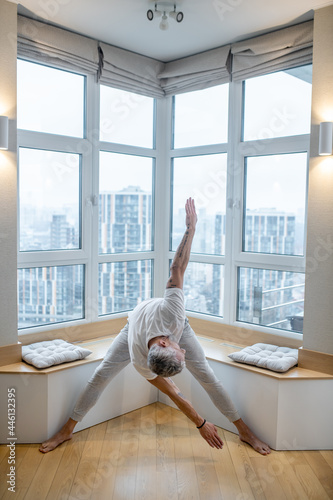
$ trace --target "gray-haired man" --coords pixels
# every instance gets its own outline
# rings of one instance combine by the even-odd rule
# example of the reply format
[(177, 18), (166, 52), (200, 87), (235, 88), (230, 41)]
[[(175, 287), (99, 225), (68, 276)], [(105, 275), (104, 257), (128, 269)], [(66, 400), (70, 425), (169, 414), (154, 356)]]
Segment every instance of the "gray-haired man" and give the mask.
[(52, 450), (63, 442), (71, 438), (75, 426), (94, 405), (106, 386), (119, 371), (131, 362), (139, 373), (149, 382), (167, 395), (177, 406), (197, 427), (201, 435), (211, 447), (220, 449), (224, 446), (214, 424), (208, 422), (197, 413), (190, 402), (184, 397), (169, 377), (178, 373), (185, 367), (185, 352), (186, 354), (186, 367), (206, 391), (217, 408), (236, 426), (241, 440), (250, 444), (255, 450), (264, 455), (271, 453), (269, 447), (255, 436), (241, 419), (229, 396), (207, 362), (203, 351), (185, 316), (183, 285), (184, 274), (190, 257), (191, 247), (196, 228), (197, 218), (194, 202), (190, 197), (186, 203), (186, 231), (174, 257), (169, 278), (163, 298), (150, 299), (139, 304), (129, 315), (127, 324), (112, 343), (103, 361), (97, 368), (77, 402), (69, 420), (57, 434), (41, 445), (40, 451), (44, 453)]

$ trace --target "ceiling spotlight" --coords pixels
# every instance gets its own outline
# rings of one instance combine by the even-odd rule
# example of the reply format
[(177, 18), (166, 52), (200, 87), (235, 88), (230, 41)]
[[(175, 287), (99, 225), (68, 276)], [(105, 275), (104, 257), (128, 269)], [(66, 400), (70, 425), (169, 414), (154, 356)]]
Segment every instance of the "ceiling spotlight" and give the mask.
[(155, 2), (155, 10), (149, 9), (147, 12), (147, 17), (150, 22), (156, 17), (162, 16), (161, 22), (160, 22), (159, 26), (161, 30), (166, 30), (169, 28), (168, 17), (172, 18), (178, 23), (182, 22), (184, 17), (183, 12), (176, 10), (177, 6), (173, 1), (163, 1), (159, 2)]
[(183, 21), (184, 15), (182, 11), (176, 12), (175, 10), (171, 12), (170, 11), (169, 16), (174, 19), (179, 23)]
[(168, 18), (166, 14), (166, 12), (164, 12), (162, 18), (162, 19), (159, 26), (161, 30), (167, 30), (169, 27)]

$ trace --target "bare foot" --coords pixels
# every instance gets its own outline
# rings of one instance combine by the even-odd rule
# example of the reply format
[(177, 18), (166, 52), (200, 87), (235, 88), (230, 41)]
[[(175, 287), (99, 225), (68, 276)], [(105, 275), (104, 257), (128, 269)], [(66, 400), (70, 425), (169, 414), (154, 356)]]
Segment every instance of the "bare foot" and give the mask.
[(240, 440), (247, 443), (252, 446), (254, 450), (263, 455), (267, 455), (271, 453), (271, 451), (268, 445), (260, 440), (249, 428), (241, 419), (239, 421), (233, 422), (236, 426), (239, 432), (239, 436)]
[(51, 438), (43, 443), (42, 444), (39, 449), (40, 452), (45, 453), (51, 451), (64, 442), (71, 439), (73, 435), (73, 431), (75, 426), (77, 422), (69, 418), (69, 421), (64, 425), (62, 429)]
[(240, 440), (247, 443), (252, 446), (254, 450), (263, 455), (267, 455), (271, 453), (269, 446), (260, 440), (250, 431), (249, 433), (243, 434), (239, 434), (239, 436)]
[(68, 435), (64, 434), (61, 431), (58, 433), (49, 440), (46, 441), (40, 446), (39, 451), (43, 453), (46, 453), (53, 450), (54, 449), (58, 446), (65, 441), (70, 440), (72, 437), (72, 433)]

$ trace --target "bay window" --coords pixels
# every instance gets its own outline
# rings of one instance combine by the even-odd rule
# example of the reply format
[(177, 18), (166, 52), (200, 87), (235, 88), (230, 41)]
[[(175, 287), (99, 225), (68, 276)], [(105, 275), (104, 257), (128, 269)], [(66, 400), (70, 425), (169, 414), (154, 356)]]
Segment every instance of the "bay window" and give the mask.
[(125, 315), (142, 300), (163, 295), (169, 267), (185, 228), (184, 204), (189, 196), (195, 199), (198, 215), (198, 225), (184, 282), (185, 306), (188, 314), (222, 323), (295, 336), (301, 334), (303, 321), (308, 159), (311, 95), (311, 65), (299, 67), (180, 94), (170, 98), (152, 98), (97, 83), (92, 74), (83, 74), (20, 59), (18, 63), (19, 227), (18, 260), (18, 302), (19, 328), (26, 332), (45, 329), (70, 322), (89, 322)]

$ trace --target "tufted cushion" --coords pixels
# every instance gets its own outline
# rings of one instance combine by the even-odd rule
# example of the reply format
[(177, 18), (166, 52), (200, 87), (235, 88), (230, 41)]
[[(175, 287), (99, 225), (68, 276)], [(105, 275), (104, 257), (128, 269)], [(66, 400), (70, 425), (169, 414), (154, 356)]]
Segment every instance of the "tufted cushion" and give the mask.
[(258, 343), (247, 347), (238, 352), (233, 353), (228, 356), (233, 360), (242, 363), (254, 365), (263, 368), (278, 372), (284, 372), (294, 366), (298, 363), (298, 350), (290, 348), (267, 344)]
[(46, 368), (55, 365), (73, 361), (80, 359), (83, 359), (87, 356), (92, 353), (92, 351), (69, 343), (61, 339), (56, 339), (51, 341), (44, 341), (25, 346), (22, 346), (22, 357), (24, 361), (38, 368)]

